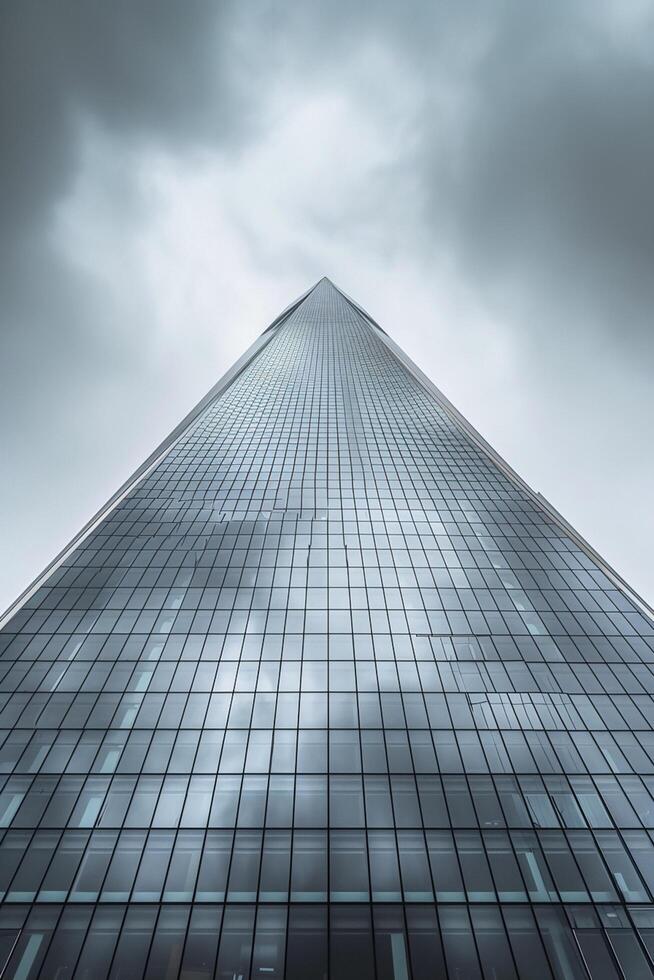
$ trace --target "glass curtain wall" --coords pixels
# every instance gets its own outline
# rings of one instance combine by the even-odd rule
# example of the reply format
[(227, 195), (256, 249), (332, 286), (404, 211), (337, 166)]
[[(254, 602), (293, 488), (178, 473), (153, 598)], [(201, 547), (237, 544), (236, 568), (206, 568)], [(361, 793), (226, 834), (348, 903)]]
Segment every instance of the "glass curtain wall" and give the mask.
[(0, 637), (0, 976), (10, 978), (288, 978), (292, 980), (513, 980), (644, 980), (654, 975), (654, 627), (651, 619), (543, 506), (485, 452), (432, 392), (396, 356), (379, 329), (326, 279), (270, 331), (267, 344), (7, 622)]

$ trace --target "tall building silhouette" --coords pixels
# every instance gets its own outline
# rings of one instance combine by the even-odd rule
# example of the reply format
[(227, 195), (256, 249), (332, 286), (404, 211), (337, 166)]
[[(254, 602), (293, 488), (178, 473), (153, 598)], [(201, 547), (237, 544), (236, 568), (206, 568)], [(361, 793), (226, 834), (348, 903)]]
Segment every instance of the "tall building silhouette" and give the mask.
[(651, 611), (542, 497), (532, 492), (359, 306), (324, 279), (279, 318), (5, 617), (0, 635), (0, 977), (5, 978), (288, 978), (292, 980), (513, 980), (638, 980), (654, 976), (654, 628)]

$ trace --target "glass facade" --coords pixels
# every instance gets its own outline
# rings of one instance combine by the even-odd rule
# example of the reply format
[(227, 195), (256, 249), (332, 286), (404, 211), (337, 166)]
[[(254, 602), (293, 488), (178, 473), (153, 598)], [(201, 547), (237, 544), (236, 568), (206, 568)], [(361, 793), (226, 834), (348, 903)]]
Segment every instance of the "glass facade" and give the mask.
[(236, 978), (448, 980), (638, 980), (654, 976), (654, 626), (648, 613), (593, 553), (488, 450), (406, 362), (379, 328), (326, 279), (272, 326), (252, 358), (13, 614), (0, 632), (0, 974), (3, 978)]

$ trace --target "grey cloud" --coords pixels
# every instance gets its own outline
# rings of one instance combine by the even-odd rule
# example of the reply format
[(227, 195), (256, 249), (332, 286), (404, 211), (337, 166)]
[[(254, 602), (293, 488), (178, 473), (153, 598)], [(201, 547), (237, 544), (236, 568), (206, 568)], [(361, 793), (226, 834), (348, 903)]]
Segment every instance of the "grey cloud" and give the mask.
[(453, 134), (459, 150), (444, 176), (439, 161), (450, 154), (441, 135), (435, 134), (431, 151), (433, 185), (447, 188), (447, 201), (434, 200), (434, 221), (449, 218), (449, 230), (460, 251), (461, 262), (468, 264), (482, 284), (501, 288), (505, 282), (527, 295), (528, 302), (558, 309), (564, 331), (572, 321), (585, 332), (607, 332), (645, 344), (651, 343), (654, 293), (654, 200), (651, 177), (654, 170), (654, 130), (648, 123), (654, 98), (654, 64), (640, 34), (616, 39), (614, 26), (597, 15), (597, 4), (586, 8), (586, 17), (570, 16), (558, 6), (545, 17), (529, 5), (516, 5), (503, 33), (496, 34), (475, 69), (475, 82), (462, 125), (464, 134)]
[(53, 4), (37, 0), (13, 1), (3, 5), (0, 58), (3, 145), (2, 184), (8, 207), (34, 213), (74, 175), (77, 123), (86, 113), (105, 126), (128, 134), (158, 138), (212, 136), (243, 125), (244, 116), (232, 83), (236, 74), (227, 38), (221, 38), (221, 23), (216, 13), (229, 7), (191, 1), (187, 3), (118, 0), (108, 5), (99, 1), (67, 0)]
[[(0, 11), (0, 126), (3, 148), (0, 157), (0, 209), (3, 216), (0, 233), (0, 283), (3, 297), (4, 339), (30, 331), (29, 345), (34, 346), (35, 335), (56, 333), (79, 341), (79, 333), (96, 334), (93, 316), (81, 318), (77, 304), (80, 274), (68, 269), (56, 244), (49, 237), (55, 207), (70, 189), (78, 174), (84, 134), (90, 126), (115, 137), (128, 151), (133, 143), (152, 142), (175, 146), (207, 142), (228, 146), (243, 137), (254, 118), (244, 100), (237, 46), (232, 43), (228, 4), (216, 5), (192, 0), (188, 3), (118, 0), (109, 4), (94, 0), (64, 0), (55, 4), (36, 0), (10, 0)], [(117, 195), (116, 208), (126, 205)]]
[[(246, 115), (240, 111), (239, 97), (230, 90), (229, 44), (220, 51), (220, 26), (212, 5), (193, 2), (183, 5), (165, 2), (49, 2), (9, 0), (0, 13), (0, 126), (3, 148), (0, 157), (0, 291), (2, 295), (2, 351), (18, 370), (11, 371), (3, 388), (5, 399), (12, 399), (23, 380), (24, 361), (41, 350), (59, 353), (68, 346), (69, 365), (82, 361), (88, 366), (110, 346), (111, 332), (103, 331), (103, 304), (111, 303), (91, 277), (70, 267), (51, 233), (55, 209), (77, 178), (85, 124), (118, 134), (120, 141), (208, 139), (219, 131), (223, 137), (243, 127)], [(125, 206), (118, 196), (115, 207)]]

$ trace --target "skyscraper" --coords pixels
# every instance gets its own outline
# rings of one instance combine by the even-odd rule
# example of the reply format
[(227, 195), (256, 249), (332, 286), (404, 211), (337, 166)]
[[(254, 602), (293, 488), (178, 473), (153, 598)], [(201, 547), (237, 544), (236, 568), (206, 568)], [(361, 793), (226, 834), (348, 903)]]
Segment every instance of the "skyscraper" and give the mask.
[(654, 976), (654, 627), (651, 611), (551, 507), (523, 483), (357, 304), (324, 279), (284, 312), (10, 612), (0, 633), (0, 895), (0, 977), (211, 978), (529, 980), (637, 980)]

